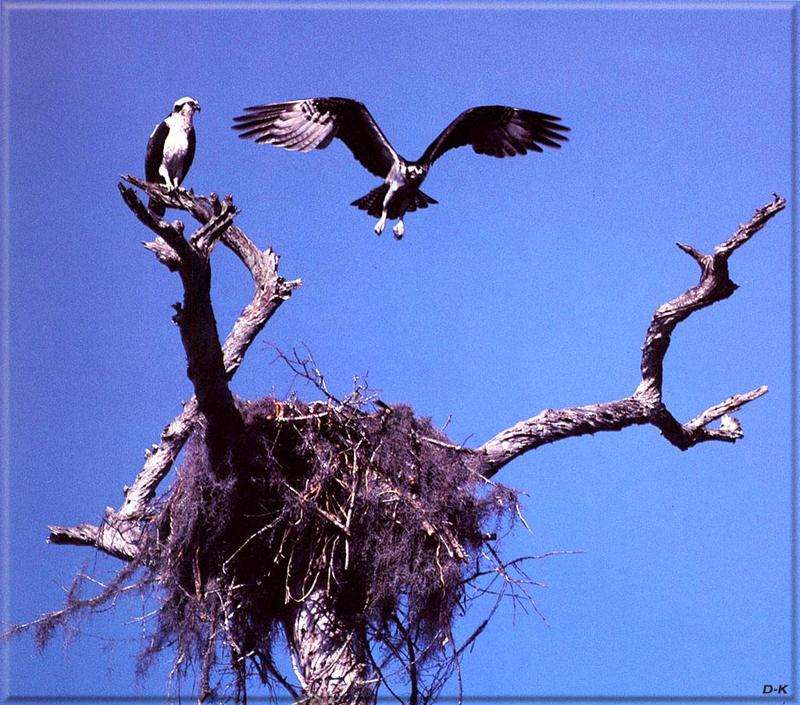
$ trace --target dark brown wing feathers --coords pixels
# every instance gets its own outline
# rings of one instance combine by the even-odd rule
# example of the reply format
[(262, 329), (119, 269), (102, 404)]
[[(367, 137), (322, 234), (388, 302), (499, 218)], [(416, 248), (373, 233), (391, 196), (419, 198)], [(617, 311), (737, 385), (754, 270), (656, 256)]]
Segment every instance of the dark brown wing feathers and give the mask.
[(234, 118), (234, 129), (239, 130), (241, 138), (252, 138), (258, 143), (268, 143), (294, 151), (309, 151), (313, 149), (325, 149), (336, 136), (342, 140), (360, 163), (372, 173), (383, 178), (387, 175), (397, 155), (364, 105), (357, 101), (344, 98), (314, 98), (305, 100), (252, 106), (245, 108), (246, 114)]
[(560, 148), (560, 143), (569, 140), (563, 133), (571, 129), (559, 123), (560, 117), (528, 110), (503, 106), (480, 106), (464, 111), (436, 138), (426, 150), (421, 160), (430, 164), (450, 149), (470, 145), (476, 153), (502, 158), (508, 156), (523, 155), (530, 151), (543, 152), (543, 146)]
[(154, 129), (149, 138), (146, 149), (145, 166), (145, 174), (147, 182), (156, 183), (163, 183), (163, 179), (159, 173), (159, 169), (162, 160), (165, 140), (169, 132), (169, 127), (166, 121), (162, 121)]
[(187, 175), (189, 170), (192, 165), (195, 156), (196, 148), (196, 134), (194, 129), (192, 126), (187, 136), (188, 143), (186, 156), (185, 157), (183, 171), (183, 178)]

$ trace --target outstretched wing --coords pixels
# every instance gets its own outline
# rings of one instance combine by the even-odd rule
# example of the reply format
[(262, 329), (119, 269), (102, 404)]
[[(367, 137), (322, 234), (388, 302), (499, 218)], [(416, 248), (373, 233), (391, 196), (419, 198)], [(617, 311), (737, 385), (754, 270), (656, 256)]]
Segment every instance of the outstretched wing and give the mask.
[(235, 118), (233, 128), (241, 131), (240, 138), (252, 138), (258, 143), (266, 142), (294, 151), (309, 151), (313, 149), (325, 149), (336, 136), (342, 140), (360, 163), (374, 175), (385, 178), (398, 156), (362, 102), (344, 98), (313, 98), (305, 100), (252, 106), (245, 108), (246, 114)]
[(432, 163), (448, 150), (467, 145), (471, 145), (475, 152), (501, 158), (506, 156), (525, 155), (529, 149), (541, 153), (544, 146), (560, 148), (560, 142), (569, 140), (563, 133), (571, 129), (560, 124), (560, 117), (518, 108), (503, 106), (481, 106), (468, 109), (459, 115), (428, 147), (420, 161)]
[(149, 138), (146, 150), (145, 163), (145, 174), (147, 182), (156, 183), (161, 183), (163, 180), (158, 171), (162, 160), (165, 140), (169, 132), (169, 127), (166, 120), (158, 124), (151, 134)]

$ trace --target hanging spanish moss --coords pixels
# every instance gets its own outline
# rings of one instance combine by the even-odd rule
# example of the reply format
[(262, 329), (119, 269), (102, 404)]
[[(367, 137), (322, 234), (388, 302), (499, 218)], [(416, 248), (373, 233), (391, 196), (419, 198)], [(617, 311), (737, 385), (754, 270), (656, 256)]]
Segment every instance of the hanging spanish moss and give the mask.
[(516, 493), (484, 479), (471, 465), (472, 452), (454, 444), (426, 418), (416, 416), (409, 406), (372, 405), (362, 386), (345, 399), (311, 403), (270, 398), (238, 402), (244, 428), (225, 453), (211, 453), (204, 432), (195, 433), (189, 442), (182, 466), (140, 538), (138, 556), (101, 595), (88, 601), (69, 598), (65, 609), (39, 624), (41, 643), (69, 616), (105, 603), (132, 586), (156, 588), (159, 601), (157, 618), (138, 661), (143, 673), (161, 651), (171, 650), (177, 677), (199, 666), (201, 700), (212, 696), (245, 702), (247, 678), (254, 673), (271, 686), (293, 687), (274, 664), (291, 633), (291, 620), (312, 592), (322, 588), (342, 627), (352, 634), (376, 672), (403, 673), (416, 697), (434, 697), (460, 658), (453, 644), (452, 627), (476, 578), (497, 553), (484, 550), (500, 525), (509, 526), (518, 512)]

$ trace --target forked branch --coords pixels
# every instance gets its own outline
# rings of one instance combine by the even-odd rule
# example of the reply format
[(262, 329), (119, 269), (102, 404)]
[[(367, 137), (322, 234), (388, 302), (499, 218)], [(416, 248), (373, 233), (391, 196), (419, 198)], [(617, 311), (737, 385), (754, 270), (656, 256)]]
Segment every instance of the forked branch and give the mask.
[[(554, 410), (547, 409), (498, 433), (477, 449), (461, 449), (474, 456), (477, 466), (486, 477), (493, 477), (504, 465), (525, 452), (565, 438), (604, 431), (617, 431), (632, 425), (654, 424), (669, 442), (683, 450), (709, 440), (734, 442), (743, 436), (741, 425), (731, 414), (768, 391), (765, 386), (733, 396), (705, 410), (686, 423), (678, 422), (662, 401), (663, 364), (675, 327), (693, 313), (728, 297), (737, 289), (728, 274), (728, 258), (785, 207), (785, 200), (775, 194), (773, 201), (757, 211), (753, 217), (709, 254), (703, 254), (690, 245), (678, 244), (702, 268), (699, 283), (655, 310), (642, 347), (641, 381), (632, 395), (615, 401)], [(139, 219), (157, 235), (154, 241), (144, 244), (166, 265), (182, 272), (198, 252), (208, 254), (218, 237), (250, 270), (256, 289), (253, 299), (243, 311), (222, 347), (222, 362), (206, 359), (203, 376), (214, 370), (209, 398), (213, 400), (226, 399), (227, 381), (232, 377), (253, 340), (283, 301), (287, 300), (301, 281), (286, 281), (277, 275), (278, 256), (270, 250), (260, 251), (231, 221), (234, 210), (228, 199), (222, 202), (214, 195), (204, 198), (178, 188), (174, 193), (127, 175), (124, 179), (151, 195), (155, 194), (169, 206), (190, 212), (203, 226), (193, 238), (185, 240), (181, 225), (154, 219), (131, 189), (120, 187), (126, 202)], [(103, 526), (51, 527), (51, 542), (91, 545), (118, 557), (133, 558), (140, 522), (147, 519), (151, 499), (192, 431), (203, 417), (197, 396), (187, 401), (182, 412), (162, 431), (161, 442), (147, 451), (145, 465), (130, 488), (126, 488), (126, 499), (119, 511), (108, 509)], [(203, 287), (207, 270), (200, 259), (188, 267)]]
[[(188, 243), (184, 238), (181, 224), (165, 222), (153, 217), (133, 190), (120, 186), (123, 199), (139, 220), (156, 234), (154, 241), (142, 243), (169, 269), (178, 270), (181, 262), (179, 252), (186, 256), (191, 241), (199, 242), (201, 250), (210, 251), (217, 237), (237, 256), (251, 274), (255, 288), (253, 297), (236, 320), (222, 347), (222, 362), (226, 380), (230, 379), (238, 369), (245, 354), (256, 337), (284, 301), (303, 283), (299, 280), (287, 281), (278, 275), (279, 256), (269, 248), (261, 251), (231, 220), (235, 210), (229, 200), (221, 203), (214, 193), (205, 198), (179, 188), (175, 193), (132, 176), (123, 176), (125, 180), (149, 194), (156, 193), (168, 206), (188, 212), (203, 226)], [(145, 463), (132, 485), (125, 488), (125, 501), (119, 510), (107, 509), (104, 523), (100, 527), (86, 523), (74, 527), (50, 526), (50, 542), (62, 544), (91, 545), (120, 558), (133, 558), (141, 521), (147, 518), (150, 504), (160, 483), (167, 474), (179, 452), (203, 417), (199, 409), (197, 396), (184, 403), (183, 411), (163, 429), (159, 443), (152, 446), (145, 452)]]
[[(648, 329), (642, 350), (641, 381), (632, 395), (616, 401), (555, 410), (546, 409), (537, 415), (502, 431), (484, 443), (476, 452), (481, 472), (487, 477), (493, 476), (506, 464), (523, 453), (564, 438), (605, 431), (617, 431), (632, 425), (652, 424), (658, 428), (666, 439), (683, 451), (701, 442), (712, 440), (734, 442), (743, 436), (740, 423), (729, 415), (768, 391), (765, 385), (746, 393), (736, 395), (702, 412), (683, 425), (672, 415), (662, 401), (663, 364), (674, 328), (693, 313), (729, 297), (738, 287), (729, 277), (728, 260), (735, 250), (747, 242), (775, 215), (785, 207), (785, 200), (775, 194), (772, 202), (757, 210), (752, 218), (725, 241), (713, 249), (713, 254), (703, 254), (690, 245), (678, 243), (678, 247), (692, 257), (701, 267), (701, 275), (698, 284), (656, 309)], [(720, 419), (718, 428), (708, 425)]]
[[(487, 624), (483, 623), (459, 650), (454, 644), (452, 626), (455, 613), (470, 598), (465, 587), (484, 573), (496, 573), (496, 583), (477, 588), (476, 595), (519, 591), (538, 611), (525, 586), (535, 584), (511, 562), (501, 561), (483, 527), (519, 514), (515, 492), (477, 476), (491, 477), (510, 460), (536, 447), (569, 437), (651, 423), (680, 450), (711, 439), (732, 442), (742, 437), (741, 424), (730, 415), (766, 392), (766, 386), (728, 398), (681, 424), (662, 402), (663, 364), (674, 329), (689, 315), (731, 295), (736, 288), (728, 273), (728, 258), (786, 205), (778, 196), (709, 255), (679, 244), (702, 268), (698, 284), (655, 310), (642, 347), (641, 380), (632, 395), (612, 402), (542, 412), (503, 431), (475, 450), (457, 446), (407, 406), (390, 406), (365, 394), (366, 387), (356, 383), (352, 396), (340, 400), (330, 394), (314, 361), (288, 360), (297, 373), (315, 382), (327, 399), (323, 404), (266, 398), (245, 405), (235, 402), (228, 385), (252, 339), (299, 282), (285, 282), (277, 276), (277, 256), (259, 250), (232, 224), (236, 211), (230, 198), (201, 197), (124, 177), (146, 193), (193, 214), (201, 226), (188, 238), (181, 223), (154, 218), (134, 189), (120, 184), (123, 201), (156, 238), (145, 246), (182, 279), (185, 299), (175, 308), (195, 395), (162, 435), (162, 444), (153, 448), (120, 510), (109, 509), (101, 526), (51, 527), (51, 542), (90, 545), (122, 559), (136, 559), (121, 568), (116, 581), (92, 602), (67, 601), (72, 612), (95, 608), (140, 569), (163, 589), (155, 651), (177, 643), (175, 667), (198, 655), (200, 703), (212, 696), (210, 676), (221, 665), (217, 655), (226, 652), (237, 702), (245, 702), (249, 659), (266, 682), (274, 678), (297, 698), (297, 690), (273, 668), (274, 634), (282, 628), (296, 668), (301, 694), (309, 702), (373, 702), (384, 675), (372, 649), (378, 647), (410, 676), (413, 701), (433, 699), (451, 673), (458, 674), (460, 655)], [(220, 345), (210, 295), (210, 254), (219, 240), (236, 252), (253, 276), (257, 293), (235, 324), (224, 345)], [(198, 423), (204, 432), (190, 451), (178, 479), (159, 502), (150, 501), (181, 447)], [(65, 610), (44, 620), (57, 625)]]

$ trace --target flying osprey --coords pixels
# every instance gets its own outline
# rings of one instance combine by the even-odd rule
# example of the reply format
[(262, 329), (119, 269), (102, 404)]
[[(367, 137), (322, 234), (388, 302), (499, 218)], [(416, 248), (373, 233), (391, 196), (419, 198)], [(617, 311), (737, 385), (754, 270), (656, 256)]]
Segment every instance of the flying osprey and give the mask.
[(499, 157), (523, 155), (529, 150), (543, 152), (542, 146), (559, 148), (569, 128), (559, 123), (559, 117), (523, 109), (504, 106), (483, 106), (470, 108), (459, 115), (428, 147), (418, 161), (408, 161), (398, 154), (387, 140), (367, 109), (361, 102), (344, 98), (314, 98), (305, 100), (252, 106), (244, 109), (248, 114), (236, 117), (233, 128), (241, 131), (240, 138), (254, 138), (257, 143), (267, 142), (294, 151), (307, 151), (326, 148), (335, 137), (341, 139), (365, 168), (375, 175), (384, 179), (384, 183), (350, 204), (379, 219), (374, 229), (380, 236), (388, 219), (399, 219), (393, 230), (397, 240), (403, 237), (405, 214), (438, 202), (419, 189), (434, 161), (450, 149), (470, 144), (476, 153)]
[[(187, 174), (193, 161), (196, 144), (195, 131), (193, 125), (193, 114), (201, 109), (196, 100), (190, 97), (183, 97), (175, 102), (171, 112), (151, 133), (147, 146), (145, 162), (145, 175), (148, 182), (165, 184), (171, 191), (177, 189)], [(164, 215), (166, 208), (162, 202), (152, 198), (148, 202), (148, 209), (160, 218)]]

